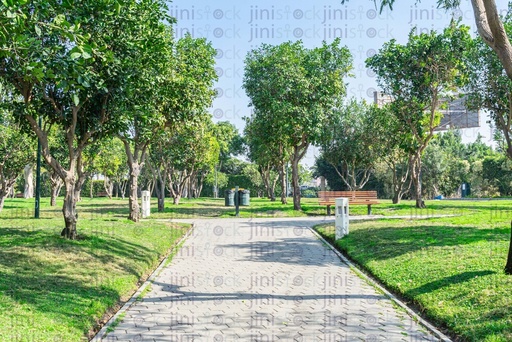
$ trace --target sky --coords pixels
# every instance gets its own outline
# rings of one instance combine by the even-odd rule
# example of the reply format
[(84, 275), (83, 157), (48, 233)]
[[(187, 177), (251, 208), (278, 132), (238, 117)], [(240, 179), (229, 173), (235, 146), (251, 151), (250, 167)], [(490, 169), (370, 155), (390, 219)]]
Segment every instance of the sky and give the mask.
[[(216, 50), (216, 69), (219, 79), (216, 85), (218, 96), (214, 101), (211, 110), (214, 121), (230, 121), (242, 132), (244, 125), (243, 117), (251, 114), (249, 101), (242, 87), (245, 57), (248, 51), (264, 43), (276, 45), (286, 41), (302, 40), (307, 48), (319, 47), (323, 41), (330, 42), (339, 37), (342, 43), (350, 49), (353, 57), (353, 77), (347, 79), (347, 96), (373, 101), (373, 94), (378, 88), (374, 73), (365, 67), (365, 59), (378, 52), (384, 43), (392, 39), (402, 44), (406, 43), (409, 32), (415, 27), (417, 32), (440, 31), (447, 25), (452, 17), (461, 18), (463, 23), (471, 27), (471, 32), (476, 32), (473, 13), (469, 0), (463, 0), (459, 9), (447, 11), (436, 8), (436, 0), (424, 0), (415, 6), (413, 1), (397, 0), (393, 10), (384, 10), (381, 14), (371, 0), (351, 0), (346, 4), (342, 5), (340, 0), (314, 1), (299, 0), (291, 1), (250, 1), (246, 2), (223, 0), (212, 1), (200, 0), (176, 0), (168, 3), (170, 14), (178, 20), (175, 26), (175, 34), (178, 39), (188, 33), (197, 38), (202, 37), (209, 39)], [(488, 118), (484, 113), (480, 118), (480, 128), (473, 128), (462, 130), (463, 142), (473, 142), (479, 132), (487, 143), (492, 144), (492, 134), (487, 122)], [(314, 165), (314, 157), (320, 153), (317, 147), (311, 147), (303, 163), (309, 166)], [(504, 0), (496, 0), (499, 9), (504, 14), (509, 4)]]

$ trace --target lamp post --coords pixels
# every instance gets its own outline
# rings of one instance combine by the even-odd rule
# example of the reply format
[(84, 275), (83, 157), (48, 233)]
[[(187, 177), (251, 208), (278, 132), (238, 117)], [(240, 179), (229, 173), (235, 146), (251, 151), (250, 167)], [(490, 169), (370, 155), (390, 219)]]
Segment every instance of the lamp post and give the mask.
[[(37, 152), (36, 173), (36, 179), (35, 200), (35, 213), (34, 217), (37, 219), (40, 218), (40, 206), (41, 184), (40, 185), (41, 178), (41, 142), (39, 138), (38, 139)], [(42, 121), (40, 116), (39, 118), (38, 124), (40, 128), (42, 125)]]
[(214, 170), (215, 181), (214, 192), (214, 197), (215, 199), (218, 198), (218, 188), (217, 171), (217, 165), (215, 165)]

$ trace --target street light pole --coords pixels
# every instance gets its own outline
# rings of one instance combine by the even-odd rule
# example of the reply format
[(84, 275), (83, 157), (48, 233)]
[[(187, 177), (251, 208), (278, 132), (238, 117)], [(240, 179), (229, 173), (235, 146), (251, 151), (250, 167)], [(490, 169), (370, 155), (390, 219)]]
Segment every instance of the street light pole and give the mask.
[[(39, 138), (38, 137), (37, 154), (36, 175), (36, 179), (35, 200), (35, 214), (34, 216), (37, 220), (40, 216), (40, 206), (41, 184), (40, 185), (41, 178), (41, 142)], [(42, 125), (42, 121), (40, 116), (38, 124), (40, 128)]]
[(214, 173), (215, 177), (215, 185), (214, 198), (218, 198), (218, 189), (217, 172), (217, 165), (215, 165), (214, 169), (215, 175)]

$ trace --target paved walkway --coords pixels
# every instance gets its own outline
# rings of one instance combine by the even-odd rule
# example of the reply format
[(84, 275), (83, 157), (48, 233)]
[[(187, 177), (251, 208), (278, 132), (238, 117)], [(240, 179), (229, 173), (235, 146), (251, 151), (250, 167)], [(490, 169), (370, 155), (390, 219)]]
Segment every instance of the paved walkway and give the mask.
[(196, 220), (194, 230), (169, 266), (163, 269), (142, 301), (135, 302), (128, 310), (123, 320), (103, 341), (210, 341), (214, 342), (251, 341), (431, 341), (438, 341), (406, 314), (395, 309), (390, 300), (360, 278), (307, 228), (319, 220), (297, 219), (252, 219)]

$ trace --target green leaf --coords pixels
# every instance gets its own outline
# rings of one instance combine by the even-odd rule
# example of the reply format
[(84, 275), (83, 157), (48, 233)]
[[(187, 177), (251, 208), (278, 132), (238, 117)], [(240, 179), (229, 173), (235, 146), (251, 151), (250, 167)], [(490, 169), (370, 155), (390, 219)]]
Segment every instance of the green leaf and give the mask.
[(41, 30), (38, 25), (35, 25), (35, 31), (37, 35), (37, 36), (41, 36)]

